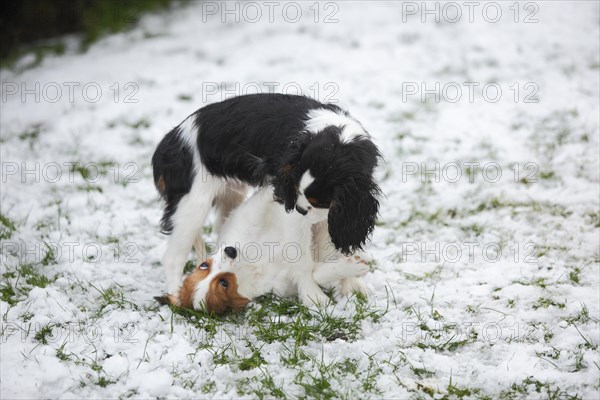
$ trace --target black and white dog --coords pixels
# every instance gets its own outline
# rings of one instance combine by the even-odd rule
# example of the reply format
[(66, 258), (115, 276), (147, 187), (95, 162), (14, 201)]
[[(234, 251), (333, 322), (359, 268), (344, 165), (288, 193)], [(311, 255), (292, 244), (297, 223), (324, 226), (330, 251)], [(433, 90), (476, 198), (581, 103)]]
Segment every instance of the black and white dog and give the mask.
[(177, 294), (182, 278), (183, 267), (189, 251), (193, 246), (201, 260), (206, 259), (205, 247), (199, 232), (212, 206), (216, 207), (218, 217), (215, 226), (217, 232), (231, 211), (245, 199), (248, 186), (273, 185), (274, 199), (282, 204), (288, 212), (295, 210), (317, 224), (326, 224), (331, 242), (341, 253), (348, 255), (362, 249), (373, 230), (379, 207), (378, 197), (380, 190), (372, 175), (381, 155), (361, 124), (338, 106), (319, 102), (309, 97), (277, 94), (255, 94), (236, 97), (201, 108), (168, 133), (159, 144), (152, 158), (155, 185), (166, 203), (162, 221), (163, 232), (171, 234), (163, 260), (166, 272), (168, 294)]

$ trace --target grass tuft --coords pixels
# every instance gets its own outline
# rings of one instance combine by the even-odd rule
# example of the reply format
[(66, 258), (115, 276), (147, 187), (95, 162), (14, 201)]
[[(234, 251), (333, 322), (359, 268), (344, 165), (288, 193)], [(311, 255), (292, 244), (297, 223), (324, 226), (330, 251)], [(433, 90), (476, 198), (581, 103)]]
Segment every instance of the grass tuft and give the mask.
[(14, 222), (12, 221), (6, 216), (0, 213), (0, 239), (2, 240), (9, 239), (16, 230), (16, 226)]

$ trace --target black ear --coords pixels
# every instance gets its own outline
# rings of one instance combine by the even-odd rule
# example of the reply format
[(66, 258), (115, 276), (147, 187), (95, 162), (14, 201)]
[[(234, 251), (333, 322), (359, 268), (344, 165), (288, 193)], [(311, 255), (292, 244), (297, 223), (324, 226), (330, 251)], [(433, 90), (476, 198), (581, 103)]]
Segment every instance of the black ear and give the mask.
[(380, 193), (380, 189), (370, 176), (360, 176), (349, 180), (342, 185), (337, 186), (334, 192), (334, 198), (328, 216), (329, 232), (333, 245), (345, 255), (351, 254), (357, 251), (362, 250), (374, 228), (379, 208), (379, 202), (377, 198)]
[(274, 189), (274, 196), (276, 201), (283, 203), (287, 212), (291, 212), (296, 205), (298, 193), (298, 183), (302, 174), (300, 163), (301, 156), (312, 136), (306, 132), (302, 132), (288, 147), (279, 161), (278, 169), (272, 181)]

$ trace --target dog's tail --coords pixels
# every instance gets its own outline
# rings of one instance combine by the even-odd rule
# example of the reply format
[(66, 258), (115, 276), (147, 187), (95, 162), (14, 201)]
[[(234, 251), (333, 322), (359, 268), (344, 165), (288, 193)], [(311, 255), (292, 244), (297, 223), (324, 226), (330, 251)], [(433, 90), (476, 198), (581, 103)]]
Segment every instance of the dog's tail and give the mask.
[(194, 157), (193, 152), (196, 149), (191, 149), (188, 143), (183, 140), (181, 136), (181, 129), (179, 125), (173, 129), (162, 139), (154, 153), (152, 159), (153, 172), (155, 185), (161, 197), (165, 200), (166, 204), (161, 221), (161, 228), (164, 233), (170, 233), (173, 228), (171, 218), (175, 212), (178, 204), (182, 197), (186, 195), (191, 189), (194, 177)]

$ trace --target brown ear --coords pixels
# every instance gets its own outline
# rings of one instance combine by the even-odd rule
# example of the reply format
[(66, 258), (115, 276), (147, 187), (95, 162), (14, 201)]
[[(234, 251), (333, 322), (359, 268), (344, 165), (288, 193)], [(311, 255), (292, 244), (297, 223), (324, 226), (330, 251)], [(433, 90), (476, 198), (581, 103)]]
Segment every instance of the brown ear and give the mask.
[(178, 301), (177, 297), (174, 296), (169, 294), (165, 294), (167, 295), (153, 297), (160, 305), (177, 305)]
[[(238, 288), (237, 279), (235, 274), (228, 272), (219, 274), (213, 278), (206, 296), (206, 305), (207, 311), (216, 314), (223, 314), (229, 310), (237, 311), (245, 307), (250, 301), (250, 300), (240, 295), (237, 290)], [(221, 283), (226, 282), (225, 286)]]

